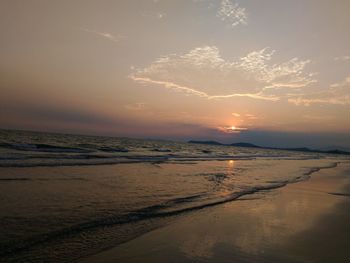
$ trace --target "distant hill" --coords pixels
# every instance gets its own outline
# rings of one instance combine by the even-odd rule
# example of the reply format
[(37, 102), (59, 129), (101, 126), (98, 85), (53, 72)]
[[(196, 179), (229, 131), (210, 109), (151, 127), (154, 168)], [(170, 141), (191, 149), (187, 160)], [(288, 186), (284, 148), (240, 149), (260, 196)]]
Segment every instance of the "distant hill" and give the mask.
[(338, 150), (348, 152), (350, 152), (350, 147), (345, 147), (337, 145), (338, 146), (333, 146), (323, 147), (318, 150), (327, 151), (331, 151)]
[(234, 143), (230, 144), (230, 146), (243, 147), (257, 148), (261, 148), (262, 147), (249, 143), (244, 142), (240, 142), (238, 143)]
[(213, 145), (228, 146), (245, 147), (260, 148), (262, 147), (249, 143), (243, 142), (228, 144), (224, 144), (214, 141), (201, 141), (191, 140), (187, 143), (198, 144)]
[(288, 148), (268, 147), (264, 147), (249, 143), (245, 142), (234, 143), (230, 144), (225, 144), (214, 141), (201, 141), (191, 140), (187, 143), (198, 144), (210, 145), (223, 146), (232, 146), (237, 147), (256, 148), (266, 149), (281, 150), (294, 151), (309, 152), (322, 153), (333, 154), (337, 154), (350, 155), (350, 151), (338, 150), (340, 149), (325, 150), (311, 149), (306, 147), (292, 148)]
[(214, 141), (199, 141), (192, 140), (188, 141), (188, 143), (197, 144), (213, 145), (222, 145), (220, 146), (225, 145), (227, 146), (228, 145), (224, 144)]

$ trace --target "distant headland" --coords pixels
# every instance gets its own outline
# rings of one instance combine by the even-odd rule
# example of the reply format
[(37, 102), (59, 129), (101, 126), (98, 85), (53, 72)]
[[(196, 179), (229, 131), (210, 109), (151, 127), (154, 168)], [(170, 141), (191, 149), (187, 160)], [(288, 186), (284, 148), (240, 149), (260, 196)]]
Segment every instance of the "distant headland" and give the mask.
[(335, 154), (350, 155), (350, 152), (337, 149), (327, 150), (312, 149), (305, 147), (290, 148), (270, 147), (259, 146), (251, 143), (245, 142), (241, 142), (229, 144), (225, 144), (215, 141), (210, 141), (212, 140), (206, 141), (201, 141), (191, 140), (187, 142), (193, 144), (201, 144), (219, 146), (232, 146), (236, 147), (255, 148), (268, 149), (279, 150), (294, 151), (307, 152), (322, 153), (331, 154)]

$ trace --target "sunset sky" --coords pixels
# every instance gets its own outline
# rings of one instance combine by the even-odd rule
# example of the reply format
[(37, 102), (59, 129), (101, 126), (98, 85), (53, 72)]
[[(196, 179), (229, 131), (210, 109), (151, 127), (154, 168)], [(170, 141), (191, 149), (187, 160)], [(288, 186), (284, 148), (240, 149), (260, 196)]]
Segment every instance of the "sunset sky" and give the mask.
[(204, 139), (231, 142), (245, 141), (263, 145), (297, 147), (350, 146), (350, 0), (296, 0), (292, 1), (268, 0), (131, 0), (120, 1), (64, 0), (57, 1), (35, 0), (1, 0), (0, 5), (0, 106), (0, 127), (4, 128), (133, 137), (171, 139), (175, 140)]

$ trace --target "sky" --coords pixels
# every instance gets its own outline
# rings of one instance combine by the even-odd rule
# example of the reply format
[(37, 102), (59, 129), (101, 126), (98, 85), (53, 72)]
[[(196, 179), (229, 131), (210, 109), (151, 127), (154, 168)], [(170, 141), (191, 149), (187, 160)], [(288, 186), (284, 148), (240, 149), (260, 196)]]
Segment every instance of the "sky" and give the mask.
[(292, 1), (270, 0), (114, 0), (63, 0), (57, 1), (35, 0), (0, 0), (0, 128), (33, 130), (129, 137), (167, 139), (185, 141), (190, 139), (215, 140), (226, 143), (244, 141), (266, 146), (296, 147), (305, 146), (313, 147), (342, 146), (350, 148), (350, 15), (350, 0), (296, 0)]

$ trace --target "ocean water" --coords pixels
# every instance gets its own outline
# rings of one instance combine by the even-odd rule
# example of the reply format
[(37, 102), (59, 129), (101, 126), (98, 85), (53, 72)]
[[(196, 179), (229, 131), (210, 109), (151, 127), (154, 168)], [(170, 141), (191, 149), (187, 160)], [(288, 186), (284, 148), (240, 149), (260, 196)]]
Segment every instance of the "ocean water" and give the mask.
[(169, 223), (179, 217), (187, 216), (220, 204), (241, 199), (262, 198), (275, 189), (290, 183), (306, 180), (314, 173), (321, 169), (330, 169), (336, 167), (337, 163), (348, 160), (343, 156), (250, 148), (202, 145), (164, 141), (141, 140), (120, 138), (57, 134), (2, 130), (0, 134), (0, 222), (0, 261), (19, 262), (38, 262), (47, 261), (70, 262), (118, 245), (146, 232)]

